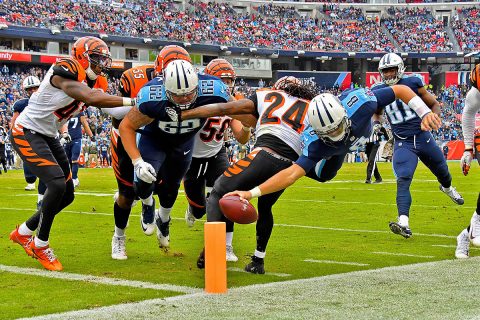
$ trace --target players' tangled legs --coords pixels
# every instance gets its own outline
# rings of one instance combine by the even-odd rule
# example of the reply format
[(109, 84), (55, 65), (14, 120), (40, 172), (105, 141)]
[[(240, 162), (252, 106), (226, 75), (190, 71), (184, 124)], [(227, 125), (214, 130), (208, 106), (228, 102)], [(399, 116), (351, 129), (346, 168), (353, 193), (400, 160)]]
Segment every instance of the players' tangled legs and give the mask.
[[(183, 180), (188, 203), (185, 218), (189, 227), (206, 214), (208, 221), (225, 221), (227, 225), (226, 261), (238, 261), (232, 246), (234, 223), (223, 215), (218, 201), (226, 195), (237, 195), (245, 201), (258, 197), (259, 218), (256, 224), (256, 249), (245, 269), (249, 273), (265, 274), (264, 261), (274, 222), (272, 208), (285, 189), (304, 175), (321, 183), (333, 179), (342, 165), (347, 153), (366, 143), (374, 127), (379, 125), (384, 112), (394, 132), (393, 168), (397, 181), (397, 198), (398, 220), (389, 224), (391, 231), (408, 239), (412, 234), (409, 225), (409, 211), (411, 204), (410, 185), (419, 159), (430, 169), (440, 183), (439, 189), (460, 206), (465, 201), (451, 184), (452, 179), (445, 160), (430, 132), (441, 127), (439, 102), (425, 90), (421, 77), (404, 75), (403, 60), (396, 54), (387, 54), (381, 59), (379, 68), (383, 81), (371, 89), (346, 90), (339, 97), (326, 93), (318, 94), (315, 88), (293, 77), (280, 78), (271, 89), (258, 90), (250, 97), (236, 100), (234, 96), (235, 70), (225, 59), (213, 59), (201, 74), (196, 71), (186, 50), (178, 46), (166, 46), (158, 55), (154, 66), (135, 67), (123, 72), (120, 83), (120, 97), (105, 94), (108, 84), (104, 74), (111, 66), (111, 56), (106, 43), (96, 37), (81, 37), (72, 47), (71, 57), (59, 61), (52, 66), (42, 81), (34, 77), (26, 78), (23, 85), (30, 97), (17, 102), (10, 137), (13, 146), (24, 162), (28, 189), (33, 189), (36, 178), (40, 178), (37, 212), (11, 232), (10, 239), (21, 246), (28, 255), (34, 257), (48, 270), (59, 271), (64, 269), (48, 242), (55, 215), (74, 201), (74, 189), (78, 184), (78, 152), (81, 141), (81, 124), (85, 123), (82, 112), (90, 105), (100, 108), (114, 119), (111, 137), (112, 166), (118, 186), (114, 204), (114, 230), (111, 255), (114, 260), (126, 260), (126, 230), (131, 210), (138, 199), (143, 204), (140, 225), (147, 237), (155, 233), (160, 248), (168, 249), (170, 245), (170, 214)], [(480, 70), (478, 64), (471, 74), (472, 87), (468, 93), (462, 122), (466, 147), (462, 162), (463, 173), (468, 174), (471, 162), (480, 147), (474, 143), (474, 115), (480, 108), (480, 94), (478, 86)], [(480, 246), (480, 196), (470, 224), (457, 238), (456, 258), (468, 258), (470, 242)], [(257, 138), (254, 149), (244, 158), (229, 166), (223, 141), (227, 128), (242, 145), (249, 140), (252, 130)], [(205, 263), (203, 250), (197, 260), (197, 267), (203, 268)], [(87, 126), (84, 130), (93, 138)]]

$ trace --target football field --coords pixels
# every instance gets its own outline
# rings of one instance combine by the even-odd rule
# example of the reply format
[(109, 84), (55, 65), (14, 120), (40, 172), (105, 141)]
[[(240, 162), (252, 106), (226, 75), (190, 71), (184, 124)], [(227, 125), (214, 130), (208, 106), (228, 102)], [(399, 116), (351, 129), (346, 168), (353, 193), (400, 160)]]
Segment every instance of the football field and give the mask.
[(391, 164), (381, 163), (379, 168), (384, 180), (382, 184), (364, 184), (366, 164), (345, 164), (334, 181), (323, 184), (304, 178), (286, 191), (274, 207), (275, 224), (265, 259), (265, 276), (241, 272), (255, 249), (255, 225), (235, 225), (233, 246), (240, 261), (228, 264), (228, 295), (208, 295), (203, 293), (204, 273), (196, 267), (196, 259), (203, 245), (203, 220), (196, 222), (193, 228), (188, 228), (184, 219), (186, 200), (182, 190), (173, 209), (170, 230), (170, 249), (167, 253), (158, 248), (156, 236), (144, 236), (139, 223), (140, 204), (133, 208), (127, 233), (127, 261), (114, 261), (110, 255), (114, 224), (113, 213), (113, 195), (117, 189), (112, 169), (81, 169), (79, 173), (80, 183), (74, 203), (56, 217), (49, 242), (65, 268), (63, 272), (48, 272), (8, 238), (10, 232), (33, 213), (36, 203), (36, 193), (23, 190), (25, 183), (22, 170), (10, 171), (0, 177), (0, 319), (42, 316), (47, 319), (140, 319), (149, 318), (180, 319), (249, 319), (254, 318), (279, 319), (470, 319), (480, 315), (480, 307), (476, 301), (480, 264), (480, 250), (471, 247), (471, 259), (456, 261), (454, 255), (457, 234), (467, 226), (475, 208), (480, 185), (480, 173), (476, 164), (467, 177), (462, 176), (458, 162), (449, 162), (453, 184), (466, 200), (464, 206), (458, 206), (439, 190), (436, 178), (420, 163), (411, 186), (413, 202), (409, 223), (414, 237), (405, 239), (390, 232), (387, 222), (396, 220), (395, 185)]

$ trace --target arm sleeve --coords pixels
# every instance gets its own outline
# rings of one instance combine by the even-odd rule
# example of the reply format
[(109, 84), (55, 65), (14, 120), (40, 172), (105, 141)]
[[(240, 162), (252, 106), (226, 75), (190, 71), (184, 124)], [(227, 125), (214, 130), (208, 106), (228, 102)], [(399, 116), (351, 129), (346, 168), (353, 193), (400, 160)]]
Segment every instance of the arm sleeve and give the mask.
[(108, 108), (102, 108), (101, 111), (109, 115), (118, 120), (120, 120), (124, 118), (126, 114), (130, 111), (132, 107), (130, 106), (122, 106), (124, 107)]
[(318, 161), (316, 161), (304, 155), (301, 155), (297, 161), (295, 163), (304, 169), (306, 173), (310, 172), (311, 169), (315, 167), (315, 166)]
[(388, 105), (392, 103), (396, 100), (395, 95), (393, 89), (389, 87), (385, 87), (371, 92), (373, 92), (373, 93), (377, 99), (377, 111), (379, 111), (383, 109)]
[(475, 117), (476, 113), (480, 110), (480, 91), (473, 87), (469, 91), (466, 96), (465, 103), (465, 107), (462, 114), (462, 131), (463, 131), (465, 147), (468, 148), (473, 148), (474, 135), (475, 123)]

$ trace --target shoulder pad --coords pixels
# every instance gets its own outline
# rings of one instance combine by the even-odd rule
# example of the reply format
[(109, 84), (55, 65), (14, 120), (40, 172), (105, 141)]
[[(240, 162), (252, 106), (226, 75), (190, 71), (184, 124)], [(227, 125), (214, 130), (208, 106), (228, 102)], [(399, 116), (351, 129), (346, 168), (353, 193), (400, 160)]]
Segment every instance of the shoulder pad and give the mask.
[(480, 64), (477, 64), (470, 74), (470, 80), (471, 86), (479, 90), (480, 90)]
[(57, 75), (65, 78), (77, 81), (82, 82), (86, 79), (86, 75), (85, 71), (77, 61), (71, 58), (66, 58), (60, 60), (54, 64), (53, 69), (53, 75)]

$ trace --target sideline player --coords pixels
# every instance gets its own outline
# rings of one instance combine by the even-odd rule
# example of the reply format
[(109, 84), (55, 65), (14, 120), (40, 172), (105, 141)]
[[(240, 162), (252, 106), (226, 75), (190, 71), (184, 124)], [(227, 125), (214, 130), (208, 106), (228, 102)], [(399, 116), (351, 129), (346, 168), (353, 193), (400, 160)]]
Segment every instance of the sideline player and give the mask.
[[(169, 233), (170, 213), (177, 197), (180, 184), (190, 165), (195, 135), (204, 125), (205, 120), (196, 119), (183, 121), (178, 121), (178, 112), (210, 103), (225, 102), (230, 99), (229, 89), (220, 79), (209, 75), (197, 75), (191, 63), (183, 60), (176, 60), (169, 63), (163, 73), (163, 79), (155, 78), (142, 88), (137, 97), (139, 106), (131, 109), (120, 125), (120, 132), (125, 150), (132, 160), (135, 174), (134, 186), (136, 194), (146, 206), (155, 206), (153, 195), (154, 189), (158, 195), (160, 202), (160, 207), (156, 214), (157, 238), (161, 248), (169, 248)], [(141, 133), (137, 148), (136, 133), (137, 129)]]
[[(414, 92), (406, 86), (395, 86), (374, 92), (367, 89), (357, 89), (344, 92), (339, 98), (331, 94), (324, 93), (317, 96), (308, 104), (307, 117), (308, 125), (305, 129), (296, 125), (295, 129), (303, 129), (303, 153), (293, 165), (290, 158), (284, 159), (286, 155), (280, 154), (281, 160), (286, 161), (285, 165), (277, 171), (267, 173), (267, 167), (264, 174), (251, 174), (249, 179), (238, 185), (230, 185), (216, 194), (216, 185), (209, 201), (215, 198), (217, 202), (222, 196), (231, 195), (238, 195), (242, 198), (248, 200), (254, 197), (272, 196), (279, 195), (286, 188), (302, 177), (314, 170), (318, 181), (324, 182), (333, 179), (342, 165), (346, 154), (360, 145), (365, 143), (371, 133), (372, 128), (371, 117), (397, 98), (407, 101), (423, 118), (422, 127), (427, 131), (432, 127), (437, 130), (441, 122), (437, 115), (432, 113), (420, 98), (416, 97)], [(252, 273), (264, 274), (264, 265), (265, 249), (256, 250), (251, 262), (246, 266), (245, 270)], [(261, 117), (260, 124), (264, 121), (274, 123), (279, 120), (279, 116), (273, 117), (270, 111), (282, 103), (283, 99), (271, 99), (271, 103)], [(292, 123), (293, 115), (300, 115), (295, 109), (301, 105), (296, 103), (294, 108), (289, 108), (281, 118), (288, 123)], [(204, 110), (194, 110), (186, 112), (185, 118), (193, 116), (204, 116), (199, 112)], [(203, 107), (207, 110), (223, 109), (221, 105)], [(238, 187), (244, 190), (251, 188), (250, 191), (242, 191), (226, 192)], [(237, 170), (246, 170), (247, 164), (242, 164)], [(217, 214), (222, 215), (217, 205)], [(215, 185), (222, 183), (220, 178)]]
[[(112, 239), (112, 258), (118, 260), (123, 260), (127, 259), (126, 246), (126, 237), (125, 232), (131, 211), (132, 206), (134, 206), (135, 194), (133, 187), (134, 175), (134, 168), (130, 158), (126, 152), (118, 129), (121, 121), (130, 109), (129, 107), (123, 114), (112, 114), (112, 121), (111, 144), (112, 166), (117, 182), (118, 192), (115, 196), (114, 208), (115, 230)], [(140, 66), (129, 69), (122, 73), (119, 90), (121, 96), (133, 98), (136, 97), (141, 88), (151, 80), (162, 75), (163, 69), (171, 62), (179, 59), (191, 62), (191, 59), (187, 51), (181, 47), (174, 45), (164, 46), (156, 58), (154, 66)], [(155, 206), (147, 206), (142, 203), (142, 214), (140, 218), (140, 222), (143, 232), (147, 235), (152, 235), (155, 230)], [(110, 114), (112, 113), (108, 110), (103, 110)], [(110, 109), (111, 112), (117, 109)]]
[[(231, 118), (227, 116), (216, 116), (208, 118), (202, 129), (196, 134), (194, 146), (192, 153), (192, 161), (183, 181), (185, 193), (189, 204), (186, 211), (185, 216), (186, 221), (189, 227), (193, 226), (195, 220), (203, 217), (206, 212), (206, 204), (205, 193), (209, 194), (213, 187), (215, 180), (228, 168), (229, 164), (224, 144), (225, 138), (225, 131), (230, 127), (236, 140), (243, 144), (248, 142), (250, 135), (250, 127), (244, 127), (240, 121)], [(205, 68), (204, 73), (220, 78), (229, 88), (232, 96), (235, 83), (236, 75), (235, 71), (232, 65), (224, 59), (214, 59)], [(233, 223), (227, 219), (226, 224), (226, 257), (227, 261), (237, 262), (238, 258), (234, 253), (232, 244), (233, 236)]]
[[(92, 90), (93, 86), (102, 75), (111, 65), (112, 60), (108, 47), (105, 42), (100, 39), (86, 36), (79, 39), (73, 44), (71, 57), (62, 59), (50, 68), (37, 91), (31, 97), (28, 105), (15, 121), (11, 134), (12, 145), (31, 171), (45, 183), (47, 187), (41, 207), (36, 213), (10, 233), (10, 239), (21, 245), (27, 254), (35, 258), (48, 270), (61, 271), (63, 268), (49, 244), (50, 231), (55, 215), (71, 203), (74, 199), (74, 191), (68, 159), (58, 137), (58, 130), (65, 127), (66, 122), (89, 106), (112, 107), (135, 104), (135, 100), (108, 95), (99, 90)], [(65, 131), (61, 134), (63, 138), (69, 134)], [(32, 236), (36, 230), (36, 237)]]
[[(480, 133), (474, 136), (475, 126), (475, 119), (476, 115), (480, 110), (480, 63), (471, 71), (470, 78), (471, 87), (466, 96), (465, 103), (465, 107), (462, 114), (462, 129), (464, 138), (465, 148), (461, 161), (462, 171), (464, 175), (468, 174), (474, 155), (476, 155), (477, 160), (480, 160)], [(469, 246), (471, 241), (474, 246), (480, 246), (480, 194), (478, 194), (476, 210), (473, 214), (470, 221), (470, 225), (457, 236), (457, 245), (455, 253), (456, 258), (461, 259), (469, 257)]]
[[(440, 190), (451, 198), (457, 205), (463, 205), (464, 200), (452, 185), (452, 178), (442, 151), (437, 145), (431, 133), (421, 130), (421, 119), (407, 104), (398, 99), (385, 108), (385, 112), (391, 125), (394, 137), (393, 168), (397, 183), (397, 194), (396, 198), (398, 214), (398, 221), (388, 223), (391, 231), (406, 238), (412, 237), (412, 233), (409, 224), (409, 216), (412, 199), (410, 187), (419, 159), (425, 164), (436, 177), (440, 184)], [(435, 114), (440, 114), (440, 105), (436, 98), (425, 89), (423, 79), (419, 74), (404, 75), (405, 68), (402, 58), (394, 53), (388, 53), (382, 57), (379, 63), (379, 69), (383, 82), (372, 86), (373, 91), (397, 84), (405, 85), (411, 88)]]

